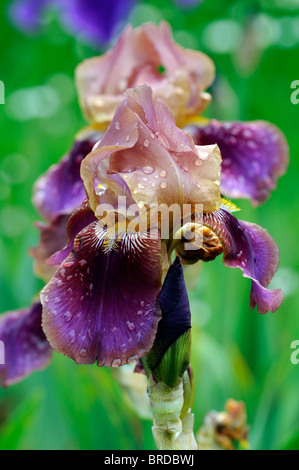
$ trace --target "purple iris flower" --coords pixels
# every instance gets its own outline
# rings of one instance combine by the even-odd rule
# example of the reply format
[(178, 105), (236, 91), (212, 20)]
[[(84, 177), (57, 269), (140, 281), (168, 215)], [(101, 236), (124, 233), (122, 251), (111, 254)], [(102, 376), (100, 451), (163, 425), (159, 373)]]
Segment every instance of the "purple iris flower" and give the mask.
[[(151, 352), (155, 344), (166, 349), (177, 337), (177, 327), (181, 324), (183, 332), (190, 327), (190, 312), (180, 262), (169, 267), (171, 253), (175, 250), (185, 264), (211, 260), (222, 253), (225, 266), (241, 269), (244, 277), (252, 279), (250, 306), (263, 314), (277, 309), (282, 301), (281, 289), (267, 289), (278, 265), (278, 248), (268, 232), (257, 225), (237, 219), (233, 214), (234, 206), (222, 200), (221, 193), (233, 197), (247, 197), (255, 204), (263, 202), (274, 188), (278, 179), (285, 171), (288, 161), (288, 149), (284, 136), (276, 127), (264, 122), (240, 123), (220, 123), (213, 120), (203, 125), (202, 120), (192, 119), (192, 112), (200, 112), (210, 99), (204, 91), (213, 78), (213, 66), (208, 58), (199, 53), (183, 51), (172, 43), (168, 27), (163, 23), (159, 28), (149, 24), (138, 30), (127, 29), (115, 48), (100, 59), (89, 60), (80, 65), (77, 79), (81, 103), (92, 127), (78, 135), (70, 152), (39, 179), (35, 186), (33, 202), (46, 222), (38, 225), (41, 231), (40, 245), (32, 250), (36, 271), (47, 283), (41, 294), (41, 302), (34, 311), (43, 327), (43, 332), (53, 348), (79, 363), (113, 367), (137, 361)], [(197, 227), (192, 227), (193, 240), (189, 242), (183, 219), (179, 220), (184, 240), (175, 240), (171, 229), (169, 238), (162, 237), (159, 223), (154, 238), (149, 232), (150, 226), (141, 227), (141, 218), (134, 230), (121, 230), (121, 214), (117, 208), (118, 197), (125, 197), (127, 205), (136, 204), (143, 215), (147, 213), (147, 206), (156, 202), (168, 205), (201, 204), (203, 208), (203, 243), (196, 248)], [(0, 340), (13, 341), (13, 324), (19, 330), (18, 314), (10, 313), (0, 318)], [(110, 204), (117, 216), (112, 225), (102, 220), (101, 204)], [(168, 315), (179, 291), (181, 302), (176, 324)], [(120, 76), (134, 85), (122, 95)], [(101, 126), (113, 119), (106, 132), (94, 131)], [(26, 328), (24, 334), (31, 348), (30, 329)], [(125, 228), (131, 224), (132, 213), (127, 212)], [(23, 377), (37, 366), (33, 360), (32, 367), (26, 367)], [(168, 267), (168, 281), (161, 285)], [(142, 85), (144, 80), (152, 82), (153, 87)], [(18, 372), (10, 383), (23, 375)], [(97, 74), (98, 66), (106, 73)], [(158, 64), (162, 64), (165, 70), (161, 73)], [(144, 52), (148, 51), (148, 60), (144, 60)], [(3, 377), (4, 384), (11, 365)], [(162, 39), (155, 45), (155, 37)], [(113, 77), (107, 83), (104, 77)], [(188, 243), (195, 245), (188, 250)], [(11, 333), (7, 336), (7, 324)]]
[(43, 18), (46, 11), (52, 9), (57, 12), (64, 27), (73, 34), (77, 35), (86, 41), (96, 45), (101, 46), (108, 44), (124, 25), (129, 13), (137, 0), (114, 0), (110, 2), (103, 0), (15, 0), (11, 5), (9, 11), (12, 21), (21, 29), (29, 32), (37, 30), (43, 26)]

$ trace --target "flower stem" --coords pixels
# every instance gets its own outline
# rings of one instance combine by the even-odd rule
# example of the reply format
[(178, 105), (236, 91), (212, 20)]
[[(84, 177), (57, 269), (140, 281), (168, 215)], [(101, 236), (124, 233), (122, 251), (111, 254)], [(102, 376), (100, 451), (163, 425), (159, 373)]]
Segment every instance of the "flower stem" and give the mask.
[(193, 450), (197, 448), (193, 432), (193, 422), (194, 418), (190, 408), (183, 416), (181, 415), (184, 405), (184, 391), (183, 380), (180, 381), (179, 384), (172, 388), (162, 382), (156, 383), (151, 375), (149, 378), (149, 394), (153, 415), (153, 425), (152, 430), (156, 445), (159, 450), (172, 450), (176, 449), (189, 450)]

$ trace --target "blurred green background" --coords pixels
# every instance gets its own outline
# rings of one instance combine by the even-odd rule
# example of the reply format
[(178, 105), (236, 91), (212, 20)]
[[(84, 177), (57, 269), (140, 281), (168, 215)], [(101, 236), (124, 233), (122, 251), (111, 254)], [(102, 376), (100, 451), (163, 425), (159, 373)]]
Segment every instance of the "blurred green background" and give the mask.
[[(281, 264), (271, 286), (283, 288), (285, 298), (282, 307), (274, 314), (261, 315), (249, 308), (250, 280), (242, 278), (240, 270), (231, 270), (223, 266), (220, 258), (203, 266), (197, 279), (191, 271), (186, 273), (190, 292), (193, 332), (192, 364), (195, 378), (195, 430), (199, 428), (206, 413), (211, 410), (222, 410), (227, 397), (246, 401), (252, 449), (299, 448), (299, 366), (291, 363), (291, 341), (299, 339), (299, 254), (298, 245), (299, 107), (290, 103), (291, 82), (299, 78), (299, 0), (271, 0), (249, 1), (207, 0), (187, 9), (171, 0), (138, 1), (128, 20), (135, 26), (150, 20), (157, 22), (165, 18), (172, 26), (175, 40), (184, 46), (204, 51), (214, 60), (217, 70), (217, 79), (212, 89), (214, 101), (204, 115), (224, 120), (268, 120), (280, 127), (287, 137), (291, 152), (291, 161), (287, 175), (282, 178), (272, 196), (262, 207), (252, 208), (247, 201), (235, 201), (242, 209), (240, 218), (260, 224), (268, 230), (280, 246)], [(37, 35), (25, 35), (12, 26), (5, 10), (9, 2), (3, 1), (0, 34), (1, 47), (0, 78), (5, 84), (6, 104), (0, 106), (1, 139), (0, 144), (0, 312), (30, 305), (33, 296), (43, 285), (32, 273), (32, 261), (28, 254), (29, 247), (37, 244), (38, 234), (32, 224), (38, 217), (31, 203), (32, 186), (37, 177), (60, 158), (70, 147), (74, 135), (85, 123), (79, 109), (73, 81), (74, 69), (81, 60), (101, 52), (65, 32), (54, 14), (48, 14), (43, 30)], [(121, 387), (113, 378), (111, 370), (88, 366), (78, 366), (68, 359), (55, 353), (53, 363), (45, 371), (35, 373), (23, 382), (0, 392), (0, 449), (154, 449), (150, 421), (141, 420), (125, 401)]]

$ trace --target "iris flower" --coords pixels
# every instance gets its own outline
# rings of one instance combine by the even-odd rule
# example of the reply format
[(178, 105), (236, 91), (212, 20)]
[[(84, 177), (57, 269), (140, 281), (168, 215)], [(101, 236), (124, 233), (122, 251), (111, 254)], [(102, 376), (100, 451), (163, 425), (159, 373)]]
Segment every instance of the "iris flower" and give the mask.
[[(41, 243), (31, 251), (36, 260), (36, 271), (47, 283), (40, 296), (43, 308), (41, 335), (45, 334), (50, 346), (81, 364), (90, 364), (97, 362), (99, 366), (118, 366), (137, 361), (152, 349), (161, 316), (160, 300), (161, 287), (174, 252), (186, 263), (211, 260), (222, 253), (225, 266), (241, 268), (244, 277), (252, 279), (250, 305), (261, 313), (277, 310), (282, 301), (282, 291), (267, 288), (278, 266), (278, 248), (266, 230), (254, 224), (239, 220), (232, 213), (235, 207), (221, 198), (222, 194), (232, 197), (248, 197), (256, 204), (265, 200), (286, 168), (288, 157), (287, 145), (282, 134), (276, 127), (264, 122), (232, 123), (207, 122), (193, 115), (203, 111), (210, 99), (206, 91), (214, 76), (214, 65), (203, 53), (183, 50), (172, 41), (168, 26), (164, 22), (160, 26), (146, 25), (134, 31), (129, 27), (113, 50), (100, 58), (89, 59), (79, 66), (76, 76), (80, 102), (91, 126), (79, 134), (71, 151), (35, 183), (34, 204), (47, 222), (41, 225)], [(203, 211), (201, 227), (192, 220), (189, 226), (183, 218), (169, 221), (169, 234), (166, 238), (161, 231), (161, 220), (153, 227), (147, 218), (149, 206), (163, 205), (191, 206), (191, 213), (199, 204)], [(7, 316), (0, 321), (0, 338), (6, 334)], [(3, 384), (8, 383), (9, 371), (7, 365), (2, 376)], [(24, 376), (37, 367), (33, 361), (24, 371)], [(104, 204), (114, 209), (107, 216), (102, 210)], [(174, 235), (179, 232), (184, 237), (178, 240)], [(49, 344), (44, 364), (49, 360)], [(22, 318), (33, 313), (31, 307)], [(30, 337), (30, 331), (26, 328), (24, 335)], [(120, 198), (125, 204), (119, 209)]]
[(56, 10), (63, 26), (67, 31), (79, 36), (89, 43), (102, 47), (109, 43), (115, 36), (119, 30), (124, 24), (136, 0), (115, 0), (111, 2), (107, 2), (103, 0), (14, 0), (10, 6), (9, 11), (10, 17), (17, 27), (27, 32), (33, 32), (40, 29), (43, 25), (43, 18), (45, 13), (51, 9)]

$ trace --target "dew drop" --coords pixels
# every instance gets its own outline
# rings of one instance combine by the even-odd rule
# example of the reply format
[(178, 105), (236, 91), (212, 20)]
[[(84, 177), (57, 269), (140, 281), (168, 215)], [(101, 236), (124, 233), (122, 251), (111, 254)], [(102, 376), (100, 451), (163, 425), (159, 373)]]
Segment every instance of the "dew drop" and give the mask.
[(117, 358), (116, 358), (112, 361), (111, 366), (112, 367), (119, 367), (121, 364), (121, 359)]
[(167, 187), (167, 183), (166, 182), (162, 182), (160, 185), (161, 189), (165, 189)]
[(72, 267), (74, 264), (75, 263), (71, 261), (69, 262), (64, 263), (64, 267), (67, 268)]
[(130, 331), (134, 331), (136, 327), (135, 328), (135, 324), (129, 321), (126, 321), (127, 326), (129, 330)]
[(161, 177), (163, 178), (167, 176), (167, 174), (166, 170), (161, 170), (160, 174), (160, 178)]
[(71, 330), (69, 334), (70, 342), (72, 345), (75, 341), (75, 330)]
[(150, 166), (147, 166), (143, 167), (143, 172), (146, 174), (152, 174), (154, 172), (154, 168)]
[(196, 159), (195, 161), (195, 165), (197, 166), (201, 166), (202, 162), (200, 159)]
[(119, 122), (117, 120), (115, 124), (115, 129), (118, 130), (120, 130), (121, 126)]
[(148, 139), (145, 139), (144, 144), (145, 147), (149, 147), (150, 143)]
[(138, 183), (138, 188), (141, 189), (145, 189), (144, 185), (143, 185), (140, 183)]
[(81, 357), (86, 357), (87, 356), (87, 352), (86, 349), (82, 348), (79, 353)]
[(139, 358), (138, 355), (134, 355), (130, 357), (127, 359), (128, 364), (134, 363), (138, 361)]
[(71, 320), (72, 316), (72, 314), (68, 311), (66, 312), (65, 312), (64, 316), (66, 321), (69, 322)]

